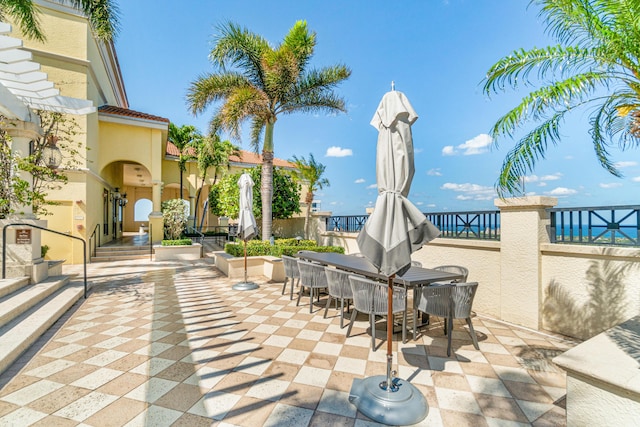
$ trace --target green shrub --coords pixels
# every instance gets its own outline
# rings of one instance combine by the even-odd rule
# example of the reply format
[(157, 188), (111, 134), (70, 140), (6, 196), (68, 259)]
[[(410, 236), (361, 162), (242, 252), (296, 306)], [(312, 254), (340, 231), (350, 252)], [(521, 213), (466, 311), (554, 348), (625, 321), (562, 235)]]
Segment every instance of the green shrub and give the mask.
[(41, 248), (41, 257), (44, 259), (50, 248), (48, 245), (42, 245)]
[(303, 239), (299, 240), (295, 238), (284, 238), (280, 239), (276, 239), (276, 244), (278, 245), (289, 246), (315, 246), (317, 245), (315, 240), (305, 240)]
[(188, 245), (192, 245), (192, 240), (187, 238), (183, 239), (165, 240), (162, 240), (161, 245), (164, 246), (175, 246)]
[[(268, 255), (278, 257), (283, 255), (294, 256), (299, 250), (309, 250), (319, 252), (327, 252), (344, 253), (344, 248), (339, 246), (317, 246), (314, 241), (306, 241), (308, 245), (297, 245), (297, 240), (295, 245), (286, 245), (280, 244), (280, 240), (291, 240), (289, 239), (278, 239), (275, 245), (271, 245), (267, 242), (259, 240), (255, 240), (247, 242), (247, 256), (263, 256)], [(225, 246), (225, 252), (235, 257), (244, 257), (244, 243), (227, 243)]]

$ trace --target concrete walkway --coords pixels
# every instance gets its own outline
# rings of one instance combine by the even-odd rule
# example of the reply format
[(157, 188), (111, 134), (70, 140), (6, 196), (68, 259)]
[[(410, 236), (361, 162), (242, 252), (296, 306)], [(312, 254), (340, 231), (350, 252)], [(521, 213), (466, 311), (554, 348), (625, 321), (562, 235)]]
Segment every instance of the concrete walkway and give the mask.
[[(136, 261), (90, 264), (88, 269), (91, 291), (88, 299), (79, 303), (28, 353), (0, 377), (0, 425), (15, 426), (201, 426), (376, 426), (347, 401), (353, 378), (386, 374), (386, 344), (379, 339), (377, 351), (371, 352), (367, 317), (359, 317), (350, 338), (346, 338), (334, 308), (325, 320), (319, 306), (309, 315), (306, 297), (298, 308), (288, 295), (281, 295), (282, 283), (267, 283), (260, 277), (251, 278), (262, 286), (256, 291), (235, 291), (230, 288), (233, 283), (216, 270), (210, 257), (192, 262), (162, 262)], [(431, 408), (423, 426), (556, 426), (565, 424), (565, 374), (549, 360), (575, 344), (561, 338), (530, 331), (478, 316), (472, 319), (480, 340), (480, 352), (474, 349), (464, 324), (456, 323), (452, 358), (446, 357), (446, 340), (440, 323), (435, 323), (416, 340), (402, 344), (397, 333), (394, 339), (394, 359), (399, 377), (411, 381), (426, 397)], [(384, 337), (384, 322), (378, 322), (378, 337)], [(81, 266), (72, 266), (65, 271), (81, 270)]]

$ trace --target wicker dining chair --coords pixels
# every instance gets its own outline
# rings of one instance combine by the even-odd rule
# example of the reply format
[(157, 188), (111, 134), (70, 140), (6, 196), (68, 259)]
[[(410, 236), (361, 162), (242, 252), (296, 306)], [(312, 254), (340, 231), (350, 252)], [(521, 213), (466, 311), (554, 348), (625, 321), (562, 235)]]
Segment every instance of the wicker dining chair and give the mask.
[(344, 302), (347, 301), (347, 310), (350, 302), (353, 298), (353, 295), (349, 279), (351, 273), (341, 270), (335, 268), (325, 267), (325, 271), (327, 279), (328, 289), (328, 295), (327, 304), (325, 308), (324, 318), (326, 318), (329, 307), (333, 298), (336, 302), (336, 306), (339, 299), (340, 302), (340, 328), (344, 327), (343, 323), (344, 319)]
[(469, 327), (469, 331), (475, 348), (479, 350), (479, 347), (476, 335), (471, 319), (471, 311), (473, 302), (478, 286), (478, 282), (471, 282), (469, 283), (456, 283), (434, 284), (422, 287), (418, 292), (418, 299), (416, 305), (418, 310), (428, 314), (444, 318), (445, 322), (444, 327), (445, 333), (448, 337), (447, 357), (451, 355), (451, 349), (453, 326), (453, 319), (465, 319)]
[(320, 289), (325, 289), (328, 287), (326, 274), (324, 265), (309, 262), (302, 260), (298, 260), (298, 266), (300, 273), (300, 278), (299, 282), (300, 288), (296, 305), (299, 305), (304, 288), (309, 288), (310, 294), (310, 305), (309, 312), (312, 313), (313, 309), (313, 304), (314, 290), (318, 289), (318, 301)]
[(456, 265), (442, 265), (440, 266), (433, 267), (434, 270), (438, 270), (452, 273), (456, 274), (460, 274), (463, 278), (453, 280), (452, 282), (459, 283), (465, 283), (468, 277), (469, 271), (468, 269), (462, 266)]
[[(372, 351), (376, 351), (375, 344), (375, 316), (388, 316), (388, 293), (389, 289), (387, 284), (373, 281), (360, 276), (352, 275), (349, 278), (353, 294), (354, 308), (346, 335), (348, 338), (358, 312), (368, 314), (370, 323), (372, 340)], [(393, 314), (403, 313), (402, 327), (403, 329), (403, 342), (405, 341), (406, 333), (406, 312), (405, 307), (406, 289), (403, 287), (394, 286), (393, 291), (392, 310)]]
[(282, 255), (285, 273), (285, 279), (282, 290), (282, 295), (284, 295), (289, 278), (291, 280), (290, 299), (291, 301), (293, 298), (293, 294), (294, 286), (297, 279), (299, 285), (300, 278), (300, 274), (298, 266), (298, 259), (296, 258), (285, 255)]

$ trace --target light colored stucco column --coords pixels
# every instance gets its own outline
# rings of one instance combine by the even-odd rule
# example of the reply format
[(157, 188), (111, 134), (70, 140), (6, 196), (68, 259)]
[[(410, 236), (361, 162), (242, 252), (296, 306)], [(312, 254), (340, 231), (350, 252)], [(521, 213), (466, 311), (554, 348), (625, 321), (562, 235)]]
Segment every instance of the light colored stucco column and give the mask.
[[(6, 130), (10, 137), (12, 138), (11, 149), (13, 153), (21, 157), (28, 157), (30, 153), (30, 147), (31, 141), (35, 140), (41, 136), (41, 127), (36, 123), (13, 120), (8, 123)], [(17, 211), (20, 218), (31, 219), (35, 218), (32, 209), (32, 205), (17, 206)], [(33, 177), (29, 172), (23, 171), (19, 171), (20, 178), (28, 182), (31, 187), (33, 183)]]
[(497, 199), (493, 202), (500, 210), (500, 278), (501, 282), (500, 303), (502, 320), (537, 329), (541, 327), (540, 304), (542, 296), (541, 276), (541, 261), (540, 244), (549, 243), (548, 228), (550, 224), (550, 217), (546, 210), (557, 205), (557, 198), (537, 196), (505, 199)]
[(163, 182), (156, 180), (152, 180), (152, 211), (149, 215), (149, 222), (151, 233), (150, 237), (154, 243), (162, 240), (164, 235), (162, 214), (161, 209), (161, 191)]

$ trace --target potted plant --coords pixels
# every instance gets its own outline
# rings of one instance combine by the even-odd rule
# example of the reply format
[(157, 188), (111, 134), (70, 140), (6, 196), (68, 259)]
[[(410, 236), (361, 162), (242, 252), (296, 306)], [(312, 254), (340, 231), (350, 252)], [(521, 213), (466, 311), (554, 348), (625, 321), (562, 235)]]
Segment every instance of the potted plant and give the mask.
[(161, 245), (154, 245), (155, 255), (155, 260), (159, 261), (164, 260), (180, 259), (187, 260), (197, 259), (201, 257), (202, 248), (200, 244), (195, 244), (188, 238), (182, 238), (183, 232), (187, 223), (187, 207), (181, 199), (173, 199), (163, 203), (162, 210), (163, 216), (164, 230), (166, 239), (161, 241)]

